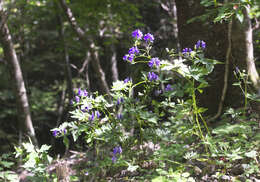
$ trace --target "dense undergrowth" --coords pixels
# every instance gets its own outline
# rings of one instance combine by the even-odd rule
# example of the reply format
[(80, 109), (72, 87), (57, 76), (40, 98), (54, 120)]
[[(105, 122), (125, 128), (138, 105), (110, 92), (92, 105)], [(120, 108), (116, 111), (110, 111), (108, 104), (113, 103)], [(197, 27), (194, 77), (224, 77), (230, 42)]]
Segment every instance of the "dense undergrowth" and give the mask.
[[(150, 181), (155, 182), (172, 181), (253, 181), (260, 178), (258, 161), (260, 136), (258, 122), (258, 115), (251, 111), (249, 101), (256, 98), (246, 92), (244, 100), (246, 104), (242, 109), (227, 109), (214, 127), (208, 124), (207, 118), (202, 115), (207, 109), (198, 106), (197, 93), (203, 94), (203, 88), (208, 86), (207, 77), (212, 71), (218, 61), (210, 59), (204, 57), (203, 51), (207, 44), (203, 41), (198, 41), (193, 48), (186, 48), (180, 53), (176, 53), (172, 50), (166, 49), (168, 55), (167, 59), (162, 60), (151, 53), (154, 38), (152, 34), (148, 33), (144, 35), (139, 29), (131, 33), (134, 40), (133, 45), (123, 59), (133, 65), (142, 66), (143, 70), (138, 78), (133, 79), (129, 77), (124, 80), (113, 83), (110, 96), (96, 93), (89, 93), (85, 90), (80, 88), (76, 90), (74, 99), (71, 103), (74, 109), (70, 112), (72, 121), (62, 123), (59, 127), (52, 130), (54, 137), (62, 138), (67, 151), (64, 157), (60, 158), (56, 156), (51, 157), (48, 151), (51, 146), (43, 145), (38, 148), (34, 146), (29, 142), (15, 147), (16, 151), (14, 154), (5, 154), (1, 156), (0, 165), (0, 179), (4, 181), (18, 181), (18, 177), (31, 181)], [(237, 70), (238, 84), (244, 93), (247, 86), (246, 74)]]

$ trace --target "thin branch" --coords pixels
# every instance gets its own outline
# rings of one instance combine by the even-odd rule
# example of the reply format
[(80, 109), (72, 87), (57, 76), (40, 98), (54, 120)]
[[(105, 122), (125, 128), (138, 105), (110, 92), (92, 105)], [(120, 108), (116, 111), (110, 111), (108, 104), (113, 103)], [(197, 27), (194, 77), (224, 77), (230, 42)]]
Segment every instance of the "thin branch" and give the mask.
[(211, 121), (217, 119), (221, 114), (223, 107), (226, 95), (228, 84), (229, 67), (231, 52), (231, 45), (232, 27), (232, 19), (231, 19), (228, 25), (228, 46), (226, 54), (225, 70), (224, 79), (224, 83), (222, 91), (222, 93), (220, 101), (216, 115), (209, 119), (208, 121)]
[(76, 32), (79, 37), (80, 38), (85, 41), (86, 41), (86, 37), (85, 36), (86, 34), (84, 30), (80, 28), (76, 21), (75, 17), (74, 17), (72, 12), (70, 8), (67, 5), (65, 0), (59, 0), (60, 4), (64, 11), (66, 16), (67, 16), (68, 19), (73, 28)]
[(260, 24), (257, 18), (255, 17), (254, 19), (256, 24), (254, 26), (252, 29), (255, 30), (259, 28)]

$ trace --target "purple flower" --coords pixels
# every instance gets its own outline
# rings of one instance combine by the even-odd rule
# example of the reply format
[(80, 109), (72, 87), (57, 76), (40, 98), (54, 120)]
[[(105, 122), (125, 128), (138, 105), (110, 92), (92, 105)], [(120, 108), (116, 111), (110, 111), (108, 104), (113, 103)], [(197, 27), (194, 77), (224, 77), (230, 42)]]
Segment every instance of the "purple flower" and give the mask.
[(124, 81), (124, 83), (127, 83), (131, 81), (131, 78), (127, 77)]
[(101, 115), (99, 111), (96, 111), (95, 113), (97, 118), (99, 118)]
[(168, 83), (165, 89), (166, 93), (168, 91), (172, 91), (173, 89), (171, 85), (169, 84)]
[(119, 105), (120, 103), (120, 97), (119, 99), (118, 97), (117, 102), (116, 104)]
[(149, 67), (151, 67), (152, 68), (155, 64), (157, 68), (159, 65), (160, 67), (160, 60), (156, 57), (157, 58), (152, 58), (148, 63)]
[(126, 54), (123, 58), (123, 60), (132, 62), (134, 58), (135, 55), (133, 54)]
[(182, 54), (185, 55), (189, 55), (190, 53), (191, 51), (192, 53), (192, 49), (190, 48), (185, 48), (182, 50)]
[(90, 174), (87, 172), (83, 173), (87, 176)]
[(123, 118), (123, 115), (120, 113), (117, 114), (117, 119), (120, 120)]
[(83, 96), (86, 97), (88, 96), (88, 93), (85, 89), (83, 92)]
[(139, 54), (140, 51), (139, 50), (136, 46), (131, 48), (130, 48), (128, 52), (129, 55), (134, 54)]
[(66, 134), (67, 132), (66, 128), (65, 130), (64, 128), (63, 133)]
[(116, 155), (117, 153), (117, 147), (114, 147), (113, 150), (113, 155)]
[(58, 136), (59, 132), (58, 130), (54, 130), (52, 133), (54, 137)]
[(128, 59), (129, 54), (128, 56), (128, 54), (123, 56), (123, 60), (127, 61)]
[(94, 120), (95, 116), (94, 112), (93, 111), (90, 117), (89, 115), (89, 120), (92, 121)]
[(138, 29), (132, 32), (132, 37), (138, 39), (142, 39), (143, 35), (143, 33)]
[(75, 96), (75, 100), (77, 104), (78, 102), (79, 104), (80, 98), (79, 96)]
[(121, 146), (117, 146), (113, 148), (113, 155), (115, 156), (117, 153), (120, 154), (122, 153), (122, 149)]
[(118, 154), (121, 154), (122, 153), (122, 149), (121, 146), (118, 146), (117, 150)]
[(82, 90), (80, 89), (82, 88), (78, 88), (78, 92), (77, 93), (79, 97), (80, 95), (80, 98), (83, 94)]
[(112, 161), (114, 164), (117, 160), (116, 156), (114, 154), (112, 157)]
[(239, 74), (240, 72), (239, 68), (236, 66), (235, 69), (236, 74)]
[(207, 48), (206, 47), (206, 43), (204, 41), (200, 40), (198, 40), (195, 46), (196, 49), (202, 48), (203, 49)]
[(154, 81), (158, 80), (158, 75), (157, 75), (153, 72), (149, 72), (148, 75), (148, 80), (150, 81)]
[(148, 33), (144, 35), (144, 40), (147, 42), (153, 42), (154, 40), (154, 36), (152, 34)]

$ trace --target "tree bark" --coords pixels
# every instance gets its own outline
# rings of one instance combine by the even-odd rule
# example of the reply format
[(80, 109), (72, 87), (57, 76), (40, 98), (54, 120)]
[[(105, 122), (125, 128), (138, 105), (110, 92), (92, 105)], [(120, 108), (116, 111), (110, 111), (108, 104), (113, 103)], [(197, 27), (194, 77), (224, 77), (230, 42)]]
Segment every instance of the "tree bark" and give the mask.
[(178, 23), (177, 9), (176, 4), (176, 0), (171, 0), (163, 1), (161, 0), (160, 3), (162, 8), (166, 11), (167, 11), (167, 12), (169, 16), (172, 20), (172, 21), (171, 25), (172, 23), (173, 33), (174, 38), (176, 41), (176, 46), (177, 52), (181, 51), (181, 49), (178, 33), (179, 31), (177, 21)]
[(249, 14), (250, 9), (249, 5), (245, 7), (243, 12), (244, 16), (244, 22), (243, 22), (245, 42), (245, 47), (246, 55), (245, 60), (246, 58), (247, 68), (248, 74), (254, 86), (258, 93), (259, 95), (260, 93), (260, 88), (259, 77), (255, 64), (254, 59), (253, 36), (253, 30), (251, 20)]
[(114, 82), (118, 80), (119, 76), (118, 76), (117, 61), (117, 56), (116, 49), (114, 45), (111, 45), (111, 50), (112, 54), (111, 61), (111, 65), (112, 79)]
[(23, 122), (25, 127), (26, 132), (32, 140), (32, 142), (36, 145), (38, 144), (33, 125), (30, 112), (28, 100), (26, 90), (22, 73), (19, 61), (17, 57), (17, 55), (13, 45), (12, 38), (10, 32), (6, 23), (2, 16), (3, 14), (3, 9), (1, 1), (0, 3), (0, 20), (2, 27), (1, 25), (0, 36), (0, 40), (3, 47), (4, 52), (4, 56), (9, 65), (11, 72), (12, 75), (14, 79), (16, 98), (18, 110), (18, 114), (20, 122)]

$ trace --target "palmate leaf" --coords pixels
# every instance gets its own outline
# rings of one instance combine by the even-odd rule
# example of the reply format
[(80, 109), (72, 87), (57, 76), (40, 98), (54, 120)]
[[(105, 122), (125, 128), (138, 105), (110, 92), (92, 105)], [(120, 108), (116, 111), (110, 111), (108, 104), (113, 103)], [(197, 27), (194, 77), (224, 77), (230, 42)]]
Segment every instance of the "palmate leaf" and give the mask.
[(129, 85), (130, 84), (125, 84), (124, 81), (115, 81), (117, 82), (113, 82), (113, 85), (111, 90), (114, 91), (124, 91), (128, 89)]

